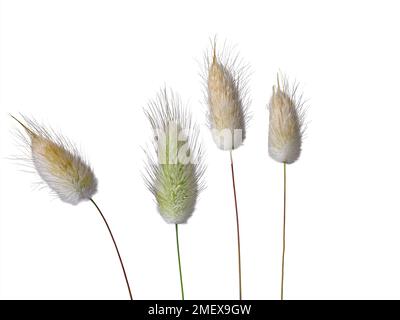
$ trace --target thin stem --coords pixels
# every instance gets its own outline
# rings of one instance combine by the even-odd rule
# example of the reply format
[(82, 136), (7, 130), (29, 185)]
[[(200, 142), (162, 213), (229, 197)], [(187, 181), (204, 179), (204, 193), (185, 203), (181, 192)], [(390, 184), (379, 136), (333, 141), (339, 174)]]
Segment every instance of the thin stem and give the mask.
[(232, 182), (234, 195), (234, 199), (236, 215), (237, 238), (238, 259), (238, 263), (239, 283), (239, 299), (242, 300), (242, 284), (241, 263), (241, 255), (240, 234), (239, 217), (238, 210), (237, 199), (235, 182), (233, 161), (232, 152), (231, 150), (230, 152), (231, 168)]
[(281, 280), (281, 300), (283, 300), (284, 284), (284, 269), (285, 259), (286, 239), (286, 163), (283, 163), (284, 169), (284, 195), (283, 214), (283, 238), (282, 257), (282, 261)]
[(178, 260), (179, 270), (180, 278), (181, 292), (182, 300), (185, 300), (184, 295), (183, 279), (182, 274), (181, 262), (180, 255), (179, 239), (178, 228), (178, 224), (175, 224), (176, 237), (177, 249)]
[(115, 240), (108, 223), (99, 207), (98, 206), (93, 199), (90, 199), (90, 200), (97, 209), (101, 216), (108, 230), (114, 244), (116, 251), (118, 255), (119, 259), (123, 272), (126, 281), (127, 287), (129, 292), (130, 300), (134, 300), (133, 299), (129, 283), (125, 269), (123, 263), (118, 247)]

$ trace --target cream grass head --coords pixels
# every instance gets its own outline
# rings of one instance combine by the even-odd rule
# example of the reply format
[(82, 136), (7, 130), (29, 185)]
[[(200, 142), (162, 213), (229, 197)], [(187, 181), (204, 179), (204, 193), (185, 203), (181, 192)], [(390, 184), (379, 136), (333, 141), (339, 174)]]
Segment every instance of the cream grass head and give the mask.
[(197, 126), (192, 123), (191, 116), (187, 109), (182, 106), (178, 97), (172, 92), (168, 95), (166, 88), (158, 94), (156, 99), (150, 102), (146, 114), (154, 131), (154, 151), (156, 155), (147, 152), (148, 159), (145, 180), (148, 187), (155, 197), (159, 213), (167, 223), (176, 224), (186, 223), (194, 211), (198, 194), (204, 188), (203, 180), (204, 166), (202, 160), (202, 151), (198, 141), (199, 132)]
[(302, 96), (297, 96), (298, 85), (290, 86), (286, 77), (282, 77), (281, 84), (278, 74), (277, 81), (277, 86), (273, 86), (273, 92), (269, 104), (269, 139), (268, 143), (269, 155), (276, 161), (289, 164), (295, 162), (299, 157), (301, 152), (302, 140), (305, 128), (304, 123), (304, 112)]
[(83, 160), (76, 147), (67, 139), (40, 125), (36, 122), (25, 117), (22, 117), (25, 123), (12, 116), (22, 127), (25, 132), (19, 132), (24, 149), (27, 151), (24, 160), (34, 167), (41, 178), (50, 189), (63, 201), (75, 205), (84, 200), (88, 200), (97, 192), (97, 180), (92, 170), (85, 160)]
[(247, 96), (247, 66), (240, 62), (237, 56), (232, 56), (232, 50), (225, 48), (219, 53), (217, 52), (216, 43), (214, 40), (211, 56), (206, 55), (205, 60), (205, 90), (206, 102), (208, 106), (208, 116), (209, 126), (212, 132), (212, 137), (218, 148), (231, 151), (241, 146), (246, 136), (246, 123), (248, 119), (247, 108), (249, 102)]

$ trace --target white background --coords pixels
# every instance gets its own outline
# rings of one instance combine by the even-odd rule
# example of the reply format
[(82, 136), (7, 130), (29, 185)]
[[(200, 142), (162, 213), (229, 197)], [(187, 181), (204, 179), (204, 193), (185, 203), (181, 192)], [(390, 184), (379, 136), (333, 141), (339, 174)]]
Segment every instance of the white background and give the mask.
[(278, 69), (299, 82), (310, 107), (307, 117), (310, 123), (301, 158), (288, 168), (287, 249), (285, 295), (287, 299), (345, 299), (400, 298), (400, 283), (399, 126), (400, 22), (397, 1), (181, 1), (1, 1), (0, 228), (0, 299), (124, 299), (128, 297), (118, 260), (106, 229), (94, 207), (88, 201), (74, 207), (51, 197), (47, 190), (37, 190), (32, 186), (38, 178), (23, 172), (8, 158), (19, 153), (13, 131), (18, 126), (7, 115), (21, 112), (52, 126), (78, 144), (89, 159), (99, 180), (99, 190), (95, 198), (107, 217), (121, 249), (135, 299), (180, 299), (174, 228), (161, 219), (141, 178), (144, 157), (141, 149), (152, 136), (142, 110), (164, 84), (178, 92), (191, 109), (202, 130), (201, 134), (207, 154), (207, 188), (202, 194), (194, 215), (181, 229), (181, 249), (186, 295), (188, 299), (234, 299), (238, 298), (234, 207), (230, 177), (229, 154), (216, 149), (206, 125), (199, 65), (213, 35), (234, 45), (253, 71), (250, 80), (252, 118), (244, 146), (234, 152), (242, 237), (243, 273), (243, 293), (245, 299), (278, 299), (280, 291), (281, 228), (282, 220), (282, 165), (270, 159), (267, 152), (268, 117), (266, 107)]

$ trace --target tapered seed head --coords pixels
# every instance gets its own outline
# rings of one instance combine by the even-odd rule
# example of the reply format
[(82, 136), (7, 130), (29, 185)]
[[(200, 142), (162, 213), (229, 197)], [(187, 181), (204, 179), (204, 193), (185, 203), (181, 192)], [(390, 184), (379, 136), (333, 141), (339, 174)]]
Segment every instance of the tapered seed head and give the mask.
[(237, 56), (233, 57), (231, 50), (225, 49), (218, 55), (215, 41), (214, 43), (211, 56), (206, 54), (205, 61), (205, 94), (208, 107), (208, 119), (213, 139), (219, 149), (226, 150), (232, 150), (241, 146), (246, 136), (247, 108), (248, 103), (246, 86), (247, 82), (247, 67), (240, 62)]
[(278, 74), (277, 85), (273, 87), (273, 92), (269, 104), (269, 141), (268, 139), (269, 155), (276, 161), (289, 164), (294, 162), (300, 157), (302, 142), (302, 138), (304, 131), (304, 111), (302, 98), (297, 96), (297, 85), (290, 86), (286, 77), (283, 77), (281, 82)]
[(79, 154), (76, 147), (65, 138), (42, 126), (27, 117), (22, 117), (25, 123), (12, 116), (22, 127), (20, 134), (22, 145), (27, 152), (22, 160), (27, 161), (28, 165), (32, 165), (45, 184), (63, 201), (75, 205), (84, 200), (88, 200), (97, 192), (97, 180), (91, 168)]
[(204, 166), (202, 160), (202, 151), (198, 139), (198, 128), (193, 123), (187, 109), (182, 106), (178, 97), (171, 92), (168, 96), (166, 89), (158, 94), (156, 99), (150, 102), (148, 108), (145, 112), (154, 131), (154, 138), (153, 143), (154, 147), (153, 154), (147, 152), (148, 163), (146, 169), (145, 181), (149, 189), (153, 193), (160, 214), (167, 223), (179, 224), (186, 223), (194, 211), (198, 195), (204, 186), (203, 181)]

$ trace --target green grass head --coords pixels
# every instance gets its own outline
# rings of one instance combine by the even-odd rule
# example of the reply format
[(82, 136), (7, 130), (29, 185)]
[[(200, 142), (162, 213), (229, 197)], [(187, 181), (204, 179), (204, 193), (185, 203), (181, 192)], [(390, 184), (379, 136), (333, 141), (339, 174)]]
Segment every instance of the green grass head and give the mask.
[(186, 223), (194, 211), (198, 195), (204, 186), (203, 181), (204, 166), (202, 162), (202, 152), (198, 140), (199, 133), (197, 126), (193, 124), (188, 110), (182, 106), (178, 97), (172, 93), (168, 94), (165, 88), (149, 105), (146, 114), (154, 131), (154, 154), (147, 153), (148, 157), (145, 180), (149, 189), (154, 195), (159, 212), (166, 222), (176, 224)]

